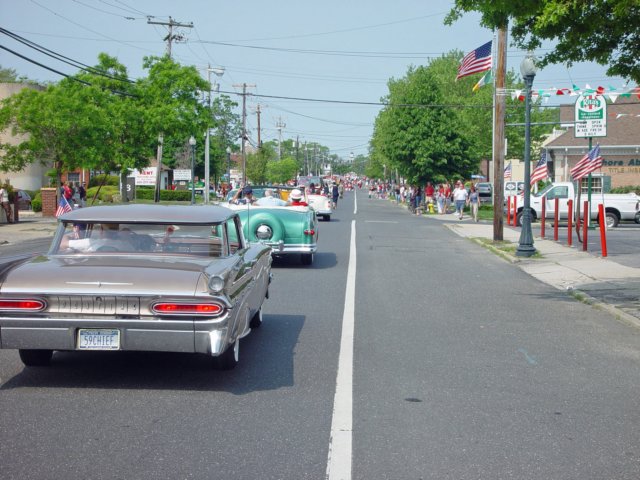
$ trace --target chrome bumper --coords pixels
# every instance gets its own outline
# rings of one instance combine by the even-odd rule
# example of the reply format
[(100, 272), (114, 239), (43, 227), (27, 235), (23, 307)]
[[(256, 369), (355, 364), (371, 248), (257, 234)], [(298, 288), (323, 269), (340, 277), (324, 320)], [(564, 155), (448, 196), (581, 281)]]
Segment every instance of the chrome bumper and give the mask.
[(0, 348), (9, 349), (78, 350), (77, 345), (78, 329), (83, 328), (108, 329), (118, 329), (120, 333), (120, 351), (145, 351), (201, 353), (217, 356), (225, 350), (229, 340), (228, 317), (224, 316), (218, 319), (197, 321), (153, 318), (145, 319), (90, 319), (86, 318), (68, 319), (36, 318), (18, 318), (6, 317), (0, 319)]
[(285, 244), (282, 242), (275, 244), (268, 244), (272, 249), (272, 254), (277, 256), (284, 255), (304, 253), (315, 253), (317, 250), (317, 244)]

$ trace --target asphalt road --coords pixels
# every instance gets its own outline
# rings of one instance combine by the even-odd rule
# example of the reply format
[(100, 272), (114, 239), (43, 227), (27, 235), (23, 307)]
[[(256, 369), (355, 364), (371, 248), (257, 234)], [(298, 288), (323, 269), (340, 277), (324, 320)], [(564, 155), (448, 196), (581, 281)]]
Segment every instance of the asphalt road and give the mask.
[(368, 199), (364, 190), (358, 194), (356, 215), (353, 193), (347, 193), (331, 221), (320, 223), (320, 250), (311, 268), (289, 261), (275, 263), (271, 297), (265, 304), (264, 326), (242, 341), (240, 366), (231, 372), (210, 372), (206, 360), (188, 355), (133, 353), (57, 353), (51, 368), (24, 368), (14, 351), (0, 351), (0, 477), (9, 479), (94, 478), (136, 478), (325, 479), (339, 354), (352, 219), (356, 230), (355, 324), (352, 388), (353, 422), (352, 479), (640, 479), (640, 374), (640, 336), (636, 330), (536, 280), (476, 244), (450, 233), (440, 222), (426, 221), (382, 200)]

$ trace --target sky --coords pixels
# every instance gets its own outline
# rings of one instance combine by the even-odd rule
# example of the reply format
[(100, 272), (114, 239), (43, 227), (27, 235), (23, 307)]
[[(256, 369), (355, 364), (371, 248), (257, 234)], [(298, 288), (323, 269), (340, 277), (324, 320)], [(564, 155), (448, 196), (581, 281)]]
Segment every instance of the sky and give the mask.
[[(147, 76), (141, 65), (145, 56), (166, 54), (168, 27), (148, 22), (175, 22), (194, 25), (175, 29), (185, 40), (172, 43), (172, 57), (183, 65), (195, 65), (206, 79), (208, 66), (225, 68), (221, 77), (211, 73), (211, 79), (219, 82), (221, 92), (228, 94), (241, 105), (241, 84), (247, 84), (247, 128), (255, 145), (257, 137), (257, 109), (261, 111), (261, 138), (263, 142), (276, 139), (298, 139), (300, 143), (316, 142), (329, 147), (331, 153), (346, 159), (353, 155), (366, 155), (376, 116), (382, 107), (365, 103), (377, 103), (388, 93), (387, 81), (404, 77), (410, 66), (428, 65), (429, 60), (455, 49), (466, 53), (493, 39), (492, 31), (480, 26), (480, 16), (471, 12), (450, 26), (444, 25), (444, 18), (453, 4), (447, 0), (324, 0), (320, 2), (282, 0), (267, 2), (261, 0), (223, 1), (183, 0), (179, 2), (160, 0), (0, 0), (0, 24), (3, 28), (64, 56), (88, 65), (96, 65), (99, 52), (107, 52), (125, 65), (131, 78)], [(606, 67), (591, 63), (580, 63), (567, 68), (563, 65), (549, 66), (537, 72), (533, 88), (571, 88), (573, 84), (622, 88), (624, 80), (606, 77)], [(35, 80), (58, 81), (63, 77), (0, 49), (0, 65)], [(76, 74), (77, 69), (38, 52), (5, 35), (0, 35), (0, 45), (65, 74)], [(519, 72), (519, 65), (526, 53), (510, 45), (507, 54), (507, 69)], [(553, 97), (549, 100), (553, 104), (574, 102), (575, 97)]]

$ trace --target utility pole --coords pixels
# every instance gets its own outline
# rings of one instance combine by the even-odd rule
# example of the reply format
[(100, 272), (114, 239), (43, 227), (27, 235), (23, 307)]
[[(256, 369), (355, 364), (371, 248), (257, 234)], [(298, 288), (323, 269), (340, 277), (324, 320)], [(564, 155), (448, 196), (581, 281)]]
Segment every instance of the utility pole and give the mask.
[(246, 97), (247, 93), (246, 91), (248, 87), (255, 87), (255, 84), (250, 84), (245, 83), (241, 84), (233, 84), (233, 87), (242, 87), (243, 91), (242, 92), (242, 130), (241, 149), (243, 168), (243, 172), (242, 177), (243, 185), (246, 185), (246, 156), (245, 143), (247, 139), (246, 124)]
[(257, 138), (258, 148), (260, 149), (262, 145), (261, 144), (261, 115), (260, 104), (258, 104), (257, 107), (256, 111), (257, 115)]
[(282, 118), (278, 116), (278, 120), (276, 124), (276, 127), (278, 131), (279, 144), (278, 145), (278, 159), (280, 160), (282, 157), (282, 147), (281, 149), (282, 142), (282, 130), (286, 125), (286, 124), (282, 122)]
[(147, 23), (149, 24), (160, 25), (168, 27), (168, 34), (163, 40), (167, 42), (167, 54), (170, 59), (172, 55), (172, 42), (174, 41), (178, 42), (183, 41), (185, 37), (179, 33), (174, 34), (174, 27), (178, 27), (193, 28), (193, 22), (186, 23), (182, 23), (174, 21), (170, 15), (168, 22), (154, 21), (150, 19), (154, 17), (147, 17)]
[(503, 169), (505, 153), (505, 109), (506, 99), (504, 93), (499, 94), (496, 92), (504, 92), (506, 67), (506, 61), (507, 25), (505, 25), (498, 30), (497, 59), (494, 92), (495, 97), (494, 106), (494, 115), (493, 168), (493, 183), (494, 191), (493, 197), (494, 201), (493, 236), (494, 241), (503, 241), (504, 224), (502, 207), (504, 199), (504, 174)]

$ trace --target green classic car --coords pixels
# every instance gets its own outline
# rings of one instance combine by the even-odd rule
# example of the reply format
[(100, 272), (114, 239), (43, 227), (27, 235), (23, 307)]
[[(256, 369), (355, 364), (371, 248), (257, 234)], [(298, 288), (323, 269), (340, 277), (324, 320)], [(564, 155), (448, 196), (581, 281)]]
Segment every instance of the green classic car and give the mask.
[[(311, 265), (317, 248), (318, 232), (318, 220), (314, 209), (308, 206), (290, 206), (245, 204), (241, 205), (224, 204), (229, 208), (237, 212), (242, 223), (244, 236), (251, 243), (260, 242), (271, 247), (273, 257), (300, 256), (303, 265)], [(290, 189), (282, 187), (253, 187), (253, 196), (258, 197), (264, 194), (265, 189), (272, 189), (274, 197), (287, 202)], [(232, 198), (236, 191), (231, 191), (228, 198)]]

